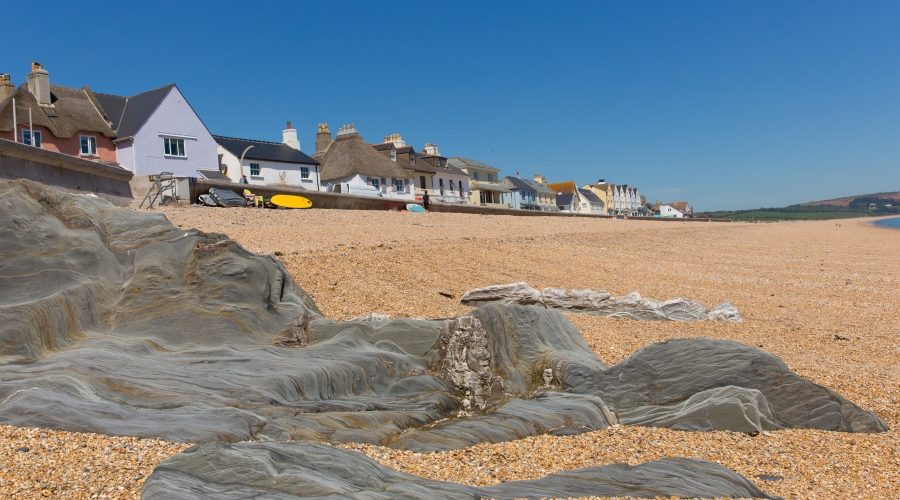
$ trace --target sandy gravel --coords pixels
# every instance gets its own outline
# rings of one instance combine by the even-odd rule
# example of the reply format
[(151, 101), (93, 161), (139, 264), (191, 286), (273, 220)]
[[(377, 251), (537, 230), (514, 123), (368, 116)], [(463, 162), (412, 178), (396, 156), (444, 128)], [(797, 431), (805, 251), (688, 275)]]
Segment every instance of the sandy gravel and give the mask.
[[(760, 347), (783, 358), (799, 374), (833, 389), (880, 416), (894, 430), (900, 420), (900, 231), (870, 227), (865, 221), (735, 224), (639, 221), (311, 210), (295, 211), (169, 207), (162, 210), (175, 224), (228, 234), (253, 251), (278, 254), (298, 282), (330, 317), (347, 318), (375, 311), (398, 316), (441, 317), (468, 312), (458, 299), (468, 288), (523, 280), (536, 287), (590, 288), (620, 294), (635, 291), (652, 298), (689, 297), (710, 306), (727, 299), (735, 303), (746, 320), (742, 324), (647, 322), (569, 315), (601, 358), (614, 364), (642, 346), (665, 339), (702, 336), (732, 339)], [(781, 431), (753, 437), (727, 432), (691, 433), (658, 429), (621, 427), (572, 437), (539, 436), (511, 443), (476, 446), (466, 450), (422, 455), (368, 446), (357, 447), (388, 466), (429, 477), (482, 485), (513, 479), (533, 478), (558, 470), (618, 462), (636, 463), (665, 456), (691, 456), (719, 462), (754, 480), (768, 493), (793, 497), (900, 497), (900, 446), (896, 431), (875, 435), (805, 431)], [(48, 433), (65, 443), (43, 451), (44, 460), (69, 463), (65, 448), (91, 442), (71, 475), (48, 474), (46, 489), (19, 465), (18, 443), (34, 439), (34, 431), (3, 427), (0, 437), (6, 457), (0, 470), (0, 495), (34, 496), (47, 489), (50, 496), (78, 497), (56, 491), (88, 492), (96, 485), (104, 495), (136, 496), (141, 482), (132, 478), (181, 447), (148, 440)], [(125, 439), (137, 451), (120, 454), (96, 477), (79, 472), (86, 460), (103, 460), (103, 450)], [(778, 476), (772, 481), (757, 479), (759, 475)]]

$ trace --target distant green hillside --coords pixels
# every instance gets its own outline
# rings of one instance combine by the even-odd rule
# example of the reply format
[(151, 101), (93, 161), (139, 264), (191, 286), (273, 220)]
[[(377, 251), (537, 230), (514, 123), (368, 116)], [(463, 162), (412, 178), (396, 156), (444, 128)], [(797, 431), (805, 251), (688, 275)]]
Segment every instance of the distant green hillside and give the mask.
[(778, 208), (762, 208), (750, 210), (706, 212), (694, 214), (698, 217), (729, 218), (736, 220), (822, 220), (900, 214), (900, 191), (891, 193), (879, 193), (812, 202)]

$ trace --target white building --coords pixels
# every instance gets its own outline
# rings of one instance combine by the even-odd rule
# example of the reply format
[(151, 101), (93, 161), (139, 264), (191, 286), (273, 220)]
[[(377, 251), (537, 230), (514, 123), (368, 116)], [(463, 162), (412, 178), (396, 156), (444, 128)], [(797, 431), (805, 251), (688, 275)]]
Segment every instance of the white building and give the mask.
[[(318, 192), (321, 188), (318, 162), (301, 151), (296, 131), (288, 121), (286, 129), (282, 131), (283, 143), (218, 136), (214, 136), (218, 146), (220, 172), (232, 182), (240, 182), (245, 177), (249, 185), (286, 185)], [(212, 177), (210, 172), (200, 171), (201, 175)]]
[(616, 185), (613, 194), (613, 214), (636, 215), (640, 214), (642, 205), (640, 192), (637, 188), (626, 185)]
[(660, 217), (669, 218), (684, 218), (684, 213), (670, 205), (661, 205), (659, 208), (660, 213)]

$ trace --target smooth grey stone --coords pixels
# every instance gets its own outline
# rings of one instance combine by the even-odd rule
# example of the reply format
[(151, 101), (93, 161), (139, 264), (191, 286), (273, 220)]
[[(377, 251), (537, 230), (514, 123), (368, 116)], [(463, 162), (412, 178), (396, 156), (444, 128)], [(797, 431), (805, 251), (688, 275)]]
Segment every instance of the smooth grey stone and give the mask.
[(616, 464), (551, 474), (536, 480), (508, 482), (489, 487), (476, 487), (427, 479), (389, 469), (356, 452), (342, 450), (320, 444), (264, 442), (231, 444), (211, 443), (193, 447), (159, 464), (145, 482), (142, 498), (146, 500), (210, 498), (221, 499), (263, 498), (280, 499), (315, 498), (395, 499), (565, 498), (585, 496), (678, 497), (707, 497), (772, 498), (743, 477), (719, 465), (710, 462), (679, 458), (668, 458), (635, 466)]

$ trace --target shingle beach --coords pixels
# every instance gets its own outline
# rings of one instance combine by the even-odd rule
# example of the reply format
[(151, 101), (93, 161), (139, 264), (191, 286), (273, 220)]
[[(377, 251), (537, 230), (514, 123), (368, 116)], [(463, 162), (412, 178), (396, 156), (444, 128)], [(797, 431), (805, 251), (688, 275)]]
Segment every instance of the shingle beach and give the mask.
[[(647, 344), (688, 336), (730, 339), (758, 347), (779, 356), (798, 374), (833, 390), (878, 415), (892, 430), (881, 434), (788, 430), (749, 435), (729, 432), (692, 432), (621, 426), (575, 436), (539, 436), (502, 444), (483, 444), (462, 450), (425, 454), (364, 445), (348, 445), (393, 468), (427, 477), (478, 485), (538, 477), (556, 471), (619, 462), (634, 464), (667, 456), (693, 457), (717, 462), (750, 479), (770, 494), (794, 498), (890, 498), (900, 493), (900, 445), (895, 432), (900, 417), (900, 231), (873, 227), (865, 220), (757, 224), (641, 221), (573, 218), (324, 210), (296, 211), (186, 207), (166, 207), (160, 210), (177, 226), (227, 234), (253, 252), (273, 254), (282, 260), (298, 285), (312, 295), (326, 317), (345, 319), (376, 312), (401, 317), (452, 317), (472, 309), (459, 303), (464, 291), (488, 285), (524, 281), (535, 287), (605, 290), (617, 295), (635, 291), (650, 299), (691, 298), (710, 306), (731, 300), (743, 314), (743, 323), (696, 322), (690, 323), (637, 321), (567, 314), (603, 362), (616, 363)], [(189, 446), (183, 443), (3, 426), (0, 496), (15, 498), (137, 498), (143, 481), (157, 463)]]

